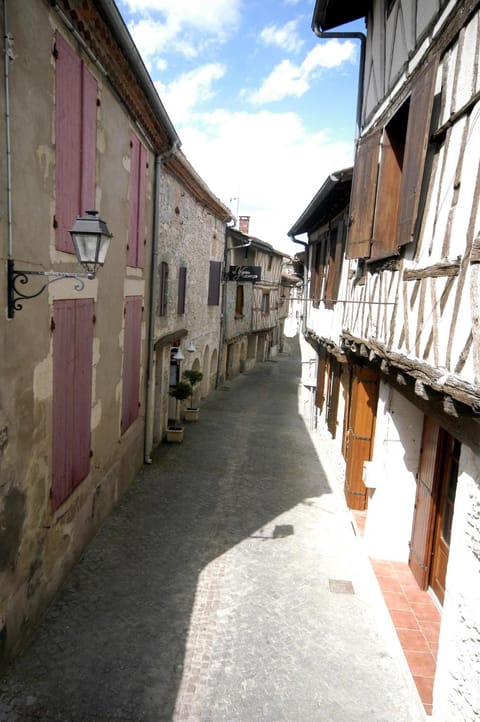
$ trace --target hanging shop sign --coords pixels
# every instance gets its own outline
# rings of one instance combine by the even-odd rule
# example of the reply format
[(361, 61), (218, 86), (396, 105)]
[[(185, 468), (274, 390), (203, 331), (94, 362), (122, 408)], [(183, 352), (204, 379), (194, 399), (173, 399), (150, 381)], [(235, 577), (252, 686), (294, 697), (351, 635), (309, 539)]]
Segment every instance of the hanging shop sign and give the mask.
[(255, 282), (261, 280), (261, 267), (257, 266), (230, 266), (229, 275), (229, 280), (234, 281), (248, 281)]

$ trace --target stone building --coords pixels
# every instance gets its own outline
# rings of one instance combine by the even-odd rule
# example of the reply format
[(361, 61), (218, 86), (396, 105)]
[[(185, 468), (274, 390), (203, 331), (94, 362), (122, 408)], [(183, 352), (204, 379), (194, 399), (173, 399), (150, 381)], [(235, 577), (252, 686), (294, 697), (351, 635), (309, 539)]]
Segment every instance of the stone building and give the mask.
[[(208, 304), (208, 263), (221, 264), (227, 210), (218, 202), (179, 151), (180, 142), (113, 0), (6, 0), (0, 13), (5, 41), (3, 90), (0, 94), (1, 140), (0, 288), (4, 290), (0, 329), (0, 654), (3, 663), (23, 645), (78, 557), (150, 453), (154, 432), (162, 434), (162, 404), (153, 387), (170, 349), (161, 355), (166, 335), (172, 333), (172, 341), (190, 333), (199, 353), (190, 360), (207, 370), (204, 394), (208, 391), (218, 348), (219, 307)], [(75, 259), (69, 232), (77, 216), (95, 208), (113, 235), (104, 265), (93, 279), (63, 277), (83, 271)], [(159, 298), (161, 263), (168, 263), (172, 273), (169, 291)], [(179, 291), (179, 268), (187, 268), (187, 277)], [(165, 302), (167, 316), (159, 310)], [(194, 308), (201, 298), (202, 310)]]
[(225, 254), (224, 315), (224, 324), (222, 328), (223, 352), (220, 367), (220, 375), (224, 378), (230, 378), (253, 367), (256, 362), (264, 361), (279, 352), (284, 321), (279, 321), (281, 273), (283, 254), (274, 250), (271, 245), (233, 228), (227, 228), (227, 238)]
[[(308, 233), (308, 280), (305, 333), (315, 352), (317, 371), (312, 403), (322, 424), (328, 428), (344, 473), (346, 499), (351, 509), (366, 510), (365, 543), (372, 557), (408, 563), (420, 589), (429, 591), (442, 613), (433, 697), (424, 703), (434, 720), (468, 722), (478, 719), (480, 707), (479, 677), (480, 540), (480, 434), (479, 219), (478, 188), (480, 114), (478, 58), (479, 14), (478, 2), (398, 0), (339, 5), (328, 0), (316, 0), (312, 27), (320, 38), (342, 32), (342, 24), (365, 17), (367, 35), (355, 34), (362, 44), (359, 131), (350, 198), (335, 206), (342, 173), (331, 175), (290, 233)], [(339, 233), (342, 223), (349, 233)]]

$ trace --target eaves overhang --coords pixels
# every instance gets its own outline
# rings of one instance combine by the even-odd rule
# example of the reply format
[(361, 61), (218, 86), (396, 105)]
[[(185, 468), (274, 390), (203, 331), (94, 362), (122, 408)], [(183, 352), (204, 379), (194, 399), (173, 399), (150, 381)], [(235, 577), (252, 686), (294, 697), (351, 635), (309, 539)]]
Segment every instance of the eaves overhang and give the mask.
[(327, 31), (366, 16), (372, 0), (351, 0), (348, 2), (342, 2), (338, 0), (316, 0), (315, 6), (312, 19), (312, 29), (316, 28), (323, 31)]
[(353, 170), (351, 167), (346, 169), (340, 170), (328, 176), (324, 183), (307, 207), (292, 227), (288, 232), (289, 237), (312, 232), (334, 218), (349, 203)]

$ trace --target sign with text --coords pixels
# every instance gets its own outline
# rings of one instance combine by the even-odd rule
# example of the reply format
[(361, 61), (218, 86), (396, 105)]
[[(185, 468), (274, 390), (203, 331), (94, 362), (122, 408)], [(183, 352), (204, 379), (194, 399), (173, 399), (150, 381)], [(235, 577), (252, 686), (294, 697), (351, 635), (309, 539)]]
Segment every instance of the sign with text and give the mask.
[(257, 266), (230, 266), (229, 275), (229, 280), (234, 281), (248, 281), (255, 282), (261, 280), (261, 267)]

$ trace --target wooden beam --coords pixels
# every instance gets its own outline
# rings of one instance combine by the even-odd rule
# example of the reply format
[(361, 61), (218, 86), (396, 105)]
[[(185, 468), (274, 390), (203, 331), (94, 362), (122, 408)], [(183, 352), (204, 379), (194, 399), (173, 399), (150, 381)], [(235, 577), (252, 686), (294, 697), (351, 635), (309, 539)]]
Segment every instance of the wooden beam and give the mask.
[(405, 269), (403, 275), (403, 280), (408, 281), (414, 281), (426, 278), (454, 277), (458, 275), (460, 270), (460, 259), (453, 260), (455, 261), (440, 262), (424, 268), (418, 269)]

